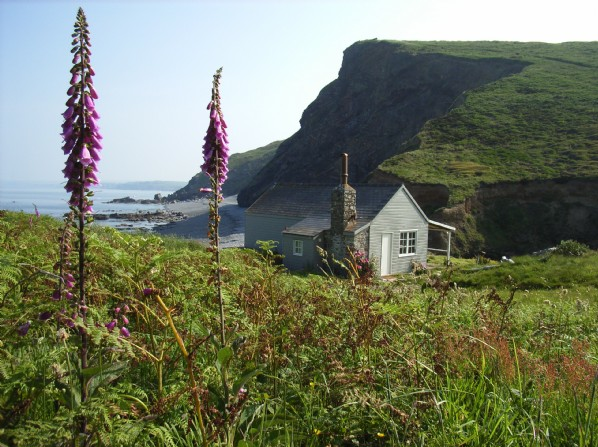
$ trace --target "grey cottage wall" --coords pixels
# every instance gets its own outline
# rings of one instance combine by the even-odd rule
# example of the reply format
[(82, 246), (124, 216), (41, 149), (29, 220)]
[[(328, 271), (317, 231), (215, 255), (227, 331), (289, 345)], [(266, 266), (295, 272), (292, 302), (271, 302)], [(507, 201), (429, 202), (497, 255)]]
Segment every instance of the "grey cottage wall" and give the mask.
[(282, 254), (282, 231), (303, 219), (299, 217), (252, 214), (246, 213), (245, 217), (246, 221), (245, 226), (245, 237), (244, 246), (248, 248), (259, 248), (256, 242), (261, 241), (275, 240), (278, 244), (277, 248), (274, 250)]
[[(405, 188), (401, 187), (371, 223), (370, 228), (369, 253), (370, 259), (375, 260), (378, 273), (382, 274), (382, 242), (384, 234), (390, 235), (392, 247), (390, 260), (391, 266), (389, 274), (403, 273), (411, 271), (412, 261), (425, 262), (427, 258), (428, 234), (428, 222), (426, 217)], [(417, 231), (417, 242), (415, 255), (399, 256), (399, 232), (413, 230)]]

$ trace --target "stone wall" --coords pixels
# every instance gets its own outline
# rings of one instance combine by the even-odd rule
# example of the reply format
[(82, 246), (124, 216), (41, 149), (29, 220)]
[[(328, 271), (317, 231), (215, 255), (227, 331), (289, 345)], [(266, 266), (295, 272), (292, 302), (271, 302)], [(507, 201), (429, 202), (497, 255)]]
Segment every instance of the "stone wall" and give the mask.
[(354, 221), (356, 217), (356, 191), (351, 186), (342, 184), (333, 189), (331, 200), (331, 223), (328, 252), (332, 255), (339, 260), (346, 258), (346, 248), (349, 244), (344, 235), (347, 225)]

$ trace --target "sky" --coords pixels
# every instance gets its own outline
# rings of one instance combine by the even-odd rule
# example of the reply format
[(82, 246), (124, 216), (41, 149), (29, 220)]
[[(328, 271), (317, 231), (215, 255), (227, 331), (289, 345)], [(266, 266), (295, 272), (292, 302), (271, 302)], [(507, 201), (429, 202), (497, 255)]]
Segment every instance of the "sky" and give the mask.
[(100, 98), (96, 101), (104, 148), (99, 166), (101, 182), (169, 180), (187, 181), (201, 169), (203, 139), (210, 118), (206, 109), (211, 93), (212, 77), (218, 68), (223, 67), (220, 91), (223, 114), (227, 122), (231, 153), (251, 150), (289, 137), (299, 130), (301, 114), (325, 86), (337, 78), (344, 50), (355, 42), (366, 39), (468, 41), (484, 40), (558, 42), (573, 41), (598, 41), (598, 0), (243, 0), (78, 0), (0, 0), (0, 186), (14, 180), (63, 182), (62, 173), (66, 159), (62, 151), (61, 128), (71, 70), (71, 35), (79, 6), (84, 9), (89, 26), (93, 53), (90, 59), (96, 73), (93, 81)]

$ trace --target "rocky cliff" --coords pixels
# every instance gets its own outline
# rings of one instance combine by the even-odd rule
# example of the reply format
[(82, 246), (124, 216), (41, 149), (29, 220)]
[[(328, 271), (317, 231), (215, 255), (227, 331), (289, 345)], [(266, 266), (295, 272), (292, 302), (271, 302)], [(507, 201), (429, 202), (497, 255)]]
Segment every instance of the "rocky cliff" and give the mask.
[(338, 161), (340, 152), (349, 153), (349, 178), (352, 183), (364, 182), (381, 162), (410, 148), (410, 144), (425, 123), (434, 118), (444, 115), (463, 101), (465, 93), (520, 71), (527, 65), (524, 61), (501, 58), (481, 58), (473, 59), (436, 54), (414, 54), (402, 50), (400, 44), (376, 40), (357, 43), (346, 49), (338, 78), (323, 89), (317, 98), (302, 114), (300, 130), (281, 144), (273, 158), (238, 195), (239, 206), (248, 206), (272, 184), (278, 182), (334, 182), (338, 180)]
[[(457, 227), (457, 246), (461, 252), (471, 255), (483, 250), (492, 258), (528, 253), (555, 246), (562, 240), (571, 239), (585, 243), (594, 248), (598, 248), (598, 178), (560, 178), (558, 179), (499, 183), (480, 186), (473, 195), (460, 204), (450, 207), (438, 209), (429, 215), (434, 219), (449, 223)], [(430, 202), (437, 204), (445, 196), (440, 189), (433, 190), (422, 185), (414, 185), (412, 192), (415, 198), (425, 204)]]
[[(519, 255), (555, 246), (563, 240), (573, 239), (586, 244), (593, 248), (598, 247), (598, 178), (561, 178), (546, 180), (527, 180), (515, 182), (501, 182), (490, 184), (481, 184), (472, 195), (463, 202), (449, 206), (449, 187), (439, 184), (405, 183), (410, 192), (429, 218), (455, 226), (457, 230), (455, 245), (458, 254), (471, 256), (483, 251), (490, 257), (498, 258), (503, 255)], [(376, 183), (398, 183), (398, 178), (376, 170), (370, 180)]]

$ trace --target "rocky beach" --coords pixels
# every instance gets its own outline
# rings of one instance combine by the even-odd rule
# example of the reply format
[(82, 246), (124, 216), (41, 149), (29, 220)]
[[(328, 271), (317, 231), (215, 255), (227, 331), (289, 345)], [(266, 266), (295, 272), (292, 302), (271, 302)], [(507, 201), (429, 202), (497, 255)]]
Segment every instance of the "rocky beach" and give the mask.
[[(172, 235), (195, 240), (207, 244), (208, 242), (207, 236), (209, 213), (209, 203), (206, 197), (198, 200), (168, 203), (164, 205), (168, 214), (188, 216), (187, 218), (153, 226), (153, 232), (160, 235)], [(220, 205), (220, 211), (221, 218), (219, 230), (220, 238), (220, 247), (224, 248), (237, 247), (242, 247), (244, 243), (244, 209), (237, 205), (237, 195), (224, 198)]]

